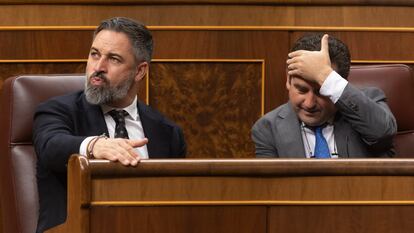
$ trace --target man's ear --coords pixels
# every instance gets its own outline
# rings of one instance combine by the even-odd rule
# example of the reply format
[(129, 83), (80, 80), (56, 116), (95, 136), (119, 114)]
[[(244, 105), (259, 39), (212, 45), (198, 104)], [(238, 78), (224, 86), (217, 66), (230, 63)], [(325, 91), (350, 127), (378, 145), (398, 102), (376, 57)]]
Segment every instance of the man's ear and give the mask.
[(137, 82), (143, 79), (146, 75), (148, 71), (148, 67), (149, 67), (147, 62), (140, 62), (142, 63), (138, 64), (135, 77), (135, 81)]
[(291, 85), (291, 78), (287, 73), (286, 75), (286, 88), (289, 92)]

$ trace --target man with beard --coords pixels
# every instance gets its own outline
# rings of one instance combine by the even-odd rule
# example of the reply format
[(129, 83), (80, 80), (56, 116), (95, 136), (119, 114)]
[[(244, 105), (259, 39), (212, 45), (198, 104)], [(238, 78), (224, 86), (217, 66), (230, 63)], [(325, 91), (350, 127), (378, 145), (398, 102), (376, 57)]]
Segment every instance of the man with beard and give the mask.
[(85, 90), (53, 98), (39, 105), (34, 116), (33, 140), (38, 159), (37, 164), (37, 174), (40, 208), (37, 232), (41, 232), (64, 222), (66, 218), (67, 186), (67, 163), (71, 154), (78, 154), (91, 158), (104, 159), (119, 162), (126, 166), (136, 166), (140, 159), (151, 158), (185, 157), (186, 146), (181, 129), (154, 110), (137, 100), (138, 83), (145, 77), (151, 59), (153, 44), (151, 34), (144, 25), (126, 18), (112, 18), (101, 23), (94, 33), (94, 37), (87, 62)]
[(366, 157), (391, 157), (394, 153), (392, 139), (397, 129), (396, 121), (386, 103), (386, 97), (380, 89), (372, 87), (361, 90), (356, 88), (346, 80), (350, 70), (350, 54), (346, 45), (336, 38), (320, 34), (311, 34), (301, 38), (295, 43), (287, 61), (288, 67), (286, 85), (289, 95), (289, 102), (268, 113), (256, 122), (252, 129), (252, 138), (255, 143), (257, 157), (311, 158)]

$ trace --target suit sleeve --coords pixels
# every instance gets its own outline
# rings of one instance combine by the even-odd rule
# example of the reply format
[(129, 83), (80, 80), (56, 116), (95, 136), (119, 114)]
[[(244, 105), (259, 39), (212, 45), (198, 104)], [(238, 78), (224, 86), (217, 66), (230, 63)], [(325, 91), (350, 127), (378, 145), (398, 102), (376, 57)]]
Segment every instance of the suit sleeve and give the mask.
[(185, 141), (183, 132), (181, 128), (177, 126), (175, 126), (173, 130), (172, 145), (173, 156), (179, 158), (185, 158), (187, 150), (186, 142)]
[(265, 118), (260, 118), (253, 126), (251, 132), (252, 140), (254, 141), (255, 145), (255, 151), (256, 157), (261, 158), (267, 158), (278, 157), (278, 152), (275, 143), (274, 136), (272, 132), (270, 122)]
[(51, 100), (38, 106), (34, 115), (33, 136), (33, 142), (40, 165), (53, 171), (60, 172), (66, 171), (66, 168), (70, 155), (74, 154), (79, 152), (80, 143), (87, 137), (75, 136), (73, 117), (70, 116), (75, 113), (71, 111), (69, 107), (55, 100)]
[(386, 97), (382, 90), (373, 87), (360, 90), (348, 83), (343, 92), (336, 105), (340, 112), (352, 126), (361, 136), (365, 143), (372, 145), (386, 141), (391, 141), (393, 136), (397, 133), (397, 126), (396, 121), (386, 102)]

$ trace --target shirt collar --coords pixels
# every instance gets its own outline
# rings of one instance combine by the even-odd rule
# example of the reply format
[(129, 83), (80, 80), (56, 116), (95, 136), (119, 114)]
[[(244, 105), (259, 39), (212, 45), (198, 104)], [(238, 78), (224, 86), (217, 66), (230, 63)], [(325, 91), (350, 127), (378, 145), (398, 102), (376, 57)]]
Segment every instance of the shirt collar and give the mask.
[[(327, 126), (333, 126), (334, 122), (334, 118), (333, 117), (329, 119), (329, 120), (322, 124), (322, 125)], [(314, 127), (306, 125), (304, 122), (300, 121), (301, 126), (305, 128), (313, 129)]]
[(104, 114), (106, 114), (110, 111), (114, 109), (121, 110), (121, 109), (126, 111), (127, 113), (128, 111), (129, 116), (133, 118), (134, 120), (138, 120), (139, 118), (137, 104), (137, 97), (136, 95), (132, 103), (128, 106), (124, 108), (114, 108), (107, 105), (101, 105), (101, 108)]

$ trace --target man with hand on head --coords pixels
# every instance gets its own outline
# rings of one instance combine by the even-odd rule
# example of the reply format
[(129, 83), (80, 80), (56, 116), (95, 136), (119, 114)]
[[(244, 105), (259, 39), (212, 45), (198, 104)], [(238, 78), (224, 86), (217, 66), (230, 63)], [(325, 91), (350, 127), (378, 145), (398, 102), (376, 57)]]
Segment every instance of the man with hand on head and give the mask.
[(67, 186), (67, 165), (70, 155), (77, 154), (91, 158), (104, 159), (119, 162), (126, 166), (136, 166), (140, 159), (151, 158), (162, 158), (185, 157), (186, 147), (182, 131), (179, 127), (165, 118), (161, 114), (142, 103), (137, 98), (138, 84), (145, 77), (151, 59), (153, 44), (152, 35), (144, 25), (127, 18), (112, 18), (102, 22), (94, 32), (94, 36), (87, 63), (86, 72), (85, 90), (53, 98), (39, 105), (34, 115), (33, 140), (38, 159), (37, 164), (37, 175), (40, 206), (37, 232), (41, 232), (64, 222), (66, 218)]
[(387, 104), (385, 95), (380, 89), (372, 87), (360, 90), (355, 87), (346, 80), (350, 70), (350, 55), (347, 46), (335, 38), (320, 34), (313, 34), (302, 37), (295, 43), (287, 61), (287, 78), (286, 85), (289, 95), (289, 101), (263, 116), (252, 126), (252, 138), (255, 143), (257, 157), (309, 158), (390, 157), (394, 155), (392, 139), (397, 129), (396, 121)]

